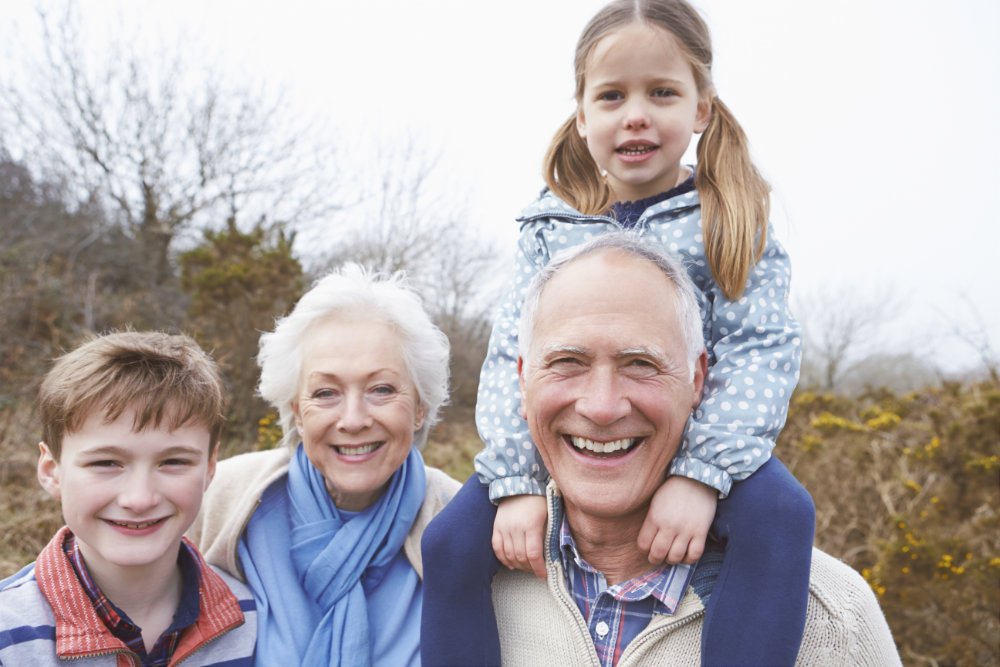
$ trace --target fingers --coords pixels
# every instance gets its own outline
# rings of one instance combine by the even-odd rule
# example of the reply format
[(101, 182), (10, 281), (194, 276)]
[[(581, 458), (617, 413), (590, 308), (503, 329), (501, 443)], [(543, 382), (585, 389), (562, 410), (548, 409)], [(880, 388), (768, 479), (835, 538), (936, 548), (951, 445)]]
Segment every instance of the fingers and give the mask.
[(527, 533), (525, 543), (525, 556), (531, 570), (537, 578), (544, 581), (546, 578), (546, 569), (543, 552), (543, 546), (542, 535), (538, 533)]

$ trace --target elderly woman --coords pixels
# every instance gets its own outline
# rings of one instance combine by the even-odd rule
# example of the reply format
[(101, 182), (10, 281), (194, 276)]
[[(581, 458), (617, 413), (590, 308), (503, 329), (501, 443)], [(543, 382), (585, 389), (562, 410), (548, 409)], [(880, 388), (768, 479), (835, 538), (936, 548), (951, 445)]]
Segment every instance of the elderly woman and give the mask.
[(420, 539), (426, 525), (460, 485), (439, 470), (425, 467), (420, 452), (447, 396), (449, 345), (446, 337), (431, 321), (417, 297), (397, 276), (380, 280), (353, 264), (318, 281), (271, 333), (262, 334), (258, 360), (261, 367), (260, 394), (278, 409), (285, 438), (279, 449), (245, 454), (220, 462), (191, 535), (210, 562), (247, 581), (258, 605), (257, 665), (418, 665), (422, 593)]

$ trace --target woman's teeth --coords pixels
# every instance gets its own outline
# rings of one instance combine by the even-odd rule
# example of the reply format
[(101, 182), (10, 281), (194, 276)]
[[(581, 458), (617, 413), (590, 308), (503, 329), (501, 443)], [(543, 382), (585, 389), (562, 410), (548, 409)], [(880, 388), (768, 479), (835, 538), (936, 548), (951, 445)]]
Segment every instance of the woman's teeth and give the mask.
[(380, 447), (382, 443), (380, 442), (367, 445), (346, 447), (344, 446), (336, 446), (334, 447), (337, 453), (344, 455), (362, 455), (373, 452)]
[(578, 449), (591, 451), (597, 453), (612, 453), (621, 450), (627, 450), (639, 440), (636, 438), (621, 439), (604, 443), (597, 442), (576, 436), (571, 436), (571, 441), (574, 447)]

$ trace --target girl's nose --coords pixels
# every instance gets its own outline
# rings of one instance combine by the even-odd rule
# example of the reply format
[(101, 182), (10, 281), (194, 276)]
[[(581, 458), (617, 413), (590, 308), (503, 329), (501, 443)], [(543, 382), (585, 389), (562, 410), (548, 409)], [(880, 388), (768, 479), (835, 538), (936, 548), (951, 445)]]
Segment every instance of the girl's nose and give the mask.
[(362, 395), (355, 393), (350, 393), (345, 399), (342, 405), (342, 410), (337, 423), (337, 428), (342, 431), (347, 432), (357, 432), (369, 427), (372, 421), (368, 406)]
[(644, 105), (639, 102), (634, 102), (627, 105), (623, 121), (625, 129), (632, 130), (640, 130), (648, 128), (650, 123), (649, 115)]

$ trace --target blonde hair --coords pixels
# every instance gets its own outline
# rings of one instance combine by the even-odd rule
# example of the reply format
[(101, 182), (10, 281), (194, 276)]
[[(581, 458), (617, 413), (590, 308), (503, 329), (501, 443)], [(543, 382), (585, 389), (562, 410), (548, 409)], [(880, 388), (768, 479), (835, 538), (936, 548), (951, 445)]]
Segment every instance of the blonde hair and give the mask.
[(204, 425), (210, 435), (209, 455), (217, 447), (225, 421), (226, 393), (216, 363), (190, 337), (180, 334), (126, 331), (111, 333), (92, 339), (59, 358), (44, 378), (39, 389), (38, 404), (42, 425), (42, 438), (58, 461), (64, 436), (77, 432), (94, 413), (102, 413), (107, 422), (114, 421), (130, 409), (134, 410), (133, 430), (140, 431), (151, 425), (155, 428), (165, 425), (171, 430), (190, 424)]
[[(742, 294), (750, 272), (761, 256), (766, 243), (770, 207), (769, 186), (751, 160), (746, 135), (728, 108), (715, 94), (711, 73), (712, 55), (710, 34), (706, 25), (696, 10), (683, 0), (615, 0), (597, 13), (586, 26), (577, 43), (574, 61), (577, 103), (583, 99), (587, 59), (599, 41), (616, 29), (634, 22), (641, 22), (663, 29), (676, 37), (691, 65), (699, 93), (713, 100), (709, 123), (698, 142), (695, 180), (702, 209), (702, 227), (706, 257), (713, 276), (727, 297), (734, 300)], [(592, 215), (603, 213), (614, 203), (615, 197), (590, 154), (587, 144), (578, 132), (575, 112), (557, 131), (545, 156), (543, 174), (550, 190), (582, 213)]]

